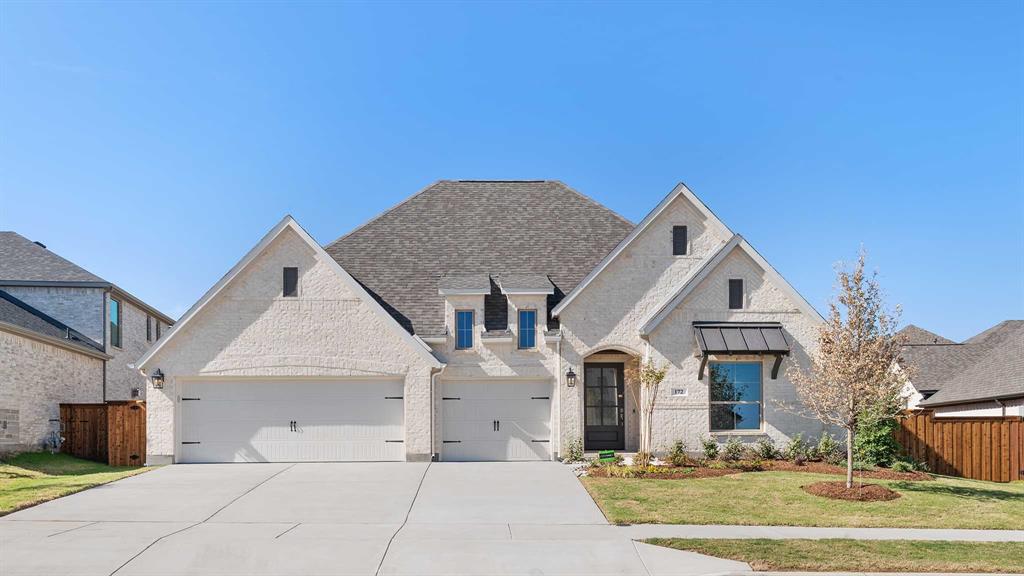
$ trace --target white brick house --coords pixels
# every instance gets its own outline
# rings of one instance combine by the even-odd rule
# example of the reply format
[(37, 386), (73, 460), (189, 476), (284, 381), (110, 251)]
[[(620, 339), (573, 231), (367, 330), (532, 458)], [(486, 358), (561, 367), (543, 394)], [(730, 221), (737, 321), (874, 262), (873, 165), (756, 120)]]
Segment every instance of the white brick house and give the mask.
[(636, 450), (638, 418), (632, 397), (637, 366), (646, 358), (670, 367), (655, 414), (655, 445), (662, 449), (679, 439), (695, 449), (700, 436), (787, 439), (799, 432), (817, 437), (823, 425), (779, 410), (779, 402), (797, 401), (784, 370), (790, 362), (806, 362), (820, 316), (745, 240), (735, 234), (683, 185), (678, 186), (637, 226), (557, 181), (440, 181), (323, 248), (289, 216), (277, 225), (137, 363), (148, 376), (148, 462), (355, 460), (516, 460), (557, 458), (573, 441), (583, 440), (586, 449)]

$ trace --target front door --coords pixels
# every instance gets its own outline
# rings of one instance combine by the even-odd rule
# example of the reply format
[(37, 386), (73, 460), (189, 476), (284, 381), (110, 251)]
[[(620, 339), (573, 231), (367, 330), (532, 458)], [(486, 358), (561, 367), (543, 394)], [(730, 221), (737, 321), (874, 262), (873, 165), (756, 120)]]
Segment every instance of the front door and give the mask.
[(585, 422), (584, 445), (585, 450), (624, 450), (625, 446), (624, 416), (625, 412), (624, 391), (624, 365), (620, 363), (586, 363), (584, 367), (584, 390)]

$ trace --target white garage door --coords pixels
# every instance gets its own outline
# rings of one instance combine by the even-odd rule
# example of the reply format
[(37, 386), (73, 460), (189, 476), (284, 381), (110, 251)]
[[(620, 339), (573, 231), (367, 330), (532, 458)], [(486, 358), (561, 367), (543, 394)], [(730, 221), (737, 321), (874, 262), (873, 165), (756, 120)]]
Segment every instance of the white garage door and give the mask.
[(443, 428), (442, 461), (460, 461), (550, 460), (551, 456), (551, 404), (552, 384), (545, 382), (470, 382), (466, 383), (446, 383), (442, 385)]
[(255, 381), (185, 383), (181, 392), (181, 462), (276, 462), (404, 460), (404, 417), (403, 384), (399, 381), (310, 381), (278, 382)]

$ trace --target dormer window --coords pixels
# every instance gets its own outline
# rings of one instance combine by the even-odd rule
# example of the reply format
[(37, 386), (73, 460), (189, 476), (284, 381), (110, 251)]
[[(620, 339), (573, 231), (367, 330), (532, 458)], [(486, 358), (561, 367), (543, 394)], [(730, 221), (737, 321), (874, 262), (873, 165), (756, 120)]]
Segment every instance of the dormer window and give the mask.
[(688, 233), (687, 226), (673, 226), (672, 233), (672, 241), (673, 255), (687, 255)]
[(742, 279), (729, 279), (728, 284), (729, 296), (729, 309), (734, 310), (743, 309), (744, 292), (743, 281)]
[(456, 322), (456, 349), (471, 349), (473, 346), (474, 320), (474, 310), (459, 310), (455, 312)]
[(298, 277), (298, 267), (285, 267), (283, 270), (283, 288), (282, 295), (285, 297), (297, 297)]

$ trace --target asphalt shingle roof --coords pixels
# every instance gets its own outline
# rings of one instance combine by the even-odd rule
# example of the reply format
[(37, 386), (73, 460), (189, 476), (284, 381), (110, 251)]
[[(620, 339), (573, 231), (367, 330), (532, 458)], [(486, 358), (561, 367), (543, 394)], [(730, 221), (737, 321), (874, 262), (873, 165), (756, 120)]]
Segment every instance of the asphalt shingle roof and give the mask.
[(101, 345), (59, 321), (32, 307), (4, 291), (0, 290), (0, 322), (10, 324), (42, 335), (60, 339), (79, 347), (93, 351), (103, 351)]
[(925, 406), (967, 402), (998, 397), (1024, 396), (1024, 321), (1009, 319), (959, 344), (940, 337), (939, 343), (911, 344), (904, 347), (902, 355), (905, 364), (912, 366), (915, 371), (911, 381), (918, 390), (938, 390), (920, 405)]
[(326, 246), (326, 251), (385, 307), (407, 330), (420, 335), (444, 333), (443, 296), (438, 295), (438, 281), (442, 276), (495, 275), (529, 275), (549, 277), (556, 293), (548, 299), (549, 309), (569, 292), (634, 228), (632, 223), (607, 208), (556, 181), (445, 181), (437, 182), (374, 219)]
[(908, 345), (952, 344), (956, 343), (949, 339), (914, 325), (909, 325), (899, 331), (900, 335), (906, 338)]
[(13, 231), (0, 231), (0, 268), (0, 281), (92, 282), (106, 282), (101, 278)]

